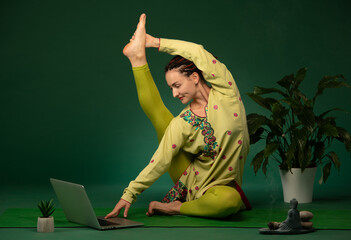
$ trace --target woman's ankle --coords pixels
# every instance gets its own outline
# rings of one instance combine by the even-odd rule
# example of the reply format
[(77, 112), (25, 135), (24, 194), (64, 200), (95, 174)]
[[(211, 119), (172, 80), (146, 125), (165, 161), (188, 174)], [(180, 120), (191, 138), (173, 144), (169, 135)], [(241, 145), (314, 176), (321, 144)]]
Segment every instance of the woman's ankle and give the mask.
[(132, 66), (133, 67), (138, 67), (146, 65), (147, 63), (146, 57), (128, 57), (128, 59), (129, 59)]

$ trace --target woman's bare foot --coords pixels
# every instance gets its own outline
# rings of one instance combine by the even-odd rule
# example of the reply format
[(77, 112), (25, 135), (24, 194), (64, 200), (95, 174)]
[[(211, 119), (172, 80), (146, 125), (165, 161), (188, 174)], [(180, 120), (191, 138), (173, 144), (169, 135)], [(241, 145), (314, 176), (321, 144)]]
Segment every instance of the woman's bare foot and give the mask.
[(129, 43), (125, 46), (123, 50), (123, 54), (129, 59), (133, 67), (143, 66), (147, 63), (146, 58), (145, 50), (146, 32), (145, 26), (146, 22), (146, 16), (147, 15), (143, 14), (140, 17), (139, 22), (137, 26), (137, 28), (134, 34)]
[(176, 215), (180, 214), (180, 208), (182, 204), (180, 201), (176, 201), (169, 203), (163, 203), (155, 201), (153, 201), (149, 204), (149, 208), (147, 213), (145, 214), (149, 216), (158, 215)]

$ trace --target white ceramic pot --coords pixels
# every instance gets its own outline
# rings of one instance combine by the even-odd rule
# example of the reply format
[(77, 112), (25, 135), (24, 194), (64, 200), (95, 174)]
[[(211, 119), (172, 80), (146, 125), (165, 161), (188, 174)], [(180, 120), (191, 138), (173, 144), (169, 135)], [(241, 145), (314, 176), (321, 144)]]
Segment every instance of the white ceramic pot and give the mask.
[(54, 220), (53, 216), (51, 216), (47, 218), (38, 217), (37, 228), (37, 232), (45, 233), (54, 232)]
[(308, 203), (312, 202), (313, 195), (313, 191), (314, 183), (317, 167), (312, 168), (306, 168), (302, 173), (300, 168), (292, 168), (291, 171), (280, 170), (280, 173), (283, 190), (284, 197), (284, 201), (289, 203), (291, 199), (295, 198), (300, 203)]

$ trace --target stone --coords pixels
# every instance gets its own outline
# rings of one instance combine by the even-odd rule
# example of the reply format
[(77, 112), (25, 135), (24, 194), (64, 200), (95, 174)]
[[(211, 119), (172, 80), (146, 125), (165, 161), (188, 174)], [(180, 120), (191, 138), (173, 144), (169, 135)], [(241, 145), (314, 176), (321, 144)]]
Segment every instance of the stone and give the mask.
[(301, 221), (305, 222), (309, 222), (313, 217), (313, 213), (312, 213), (308, 211), (300, 211), (300, 217)]

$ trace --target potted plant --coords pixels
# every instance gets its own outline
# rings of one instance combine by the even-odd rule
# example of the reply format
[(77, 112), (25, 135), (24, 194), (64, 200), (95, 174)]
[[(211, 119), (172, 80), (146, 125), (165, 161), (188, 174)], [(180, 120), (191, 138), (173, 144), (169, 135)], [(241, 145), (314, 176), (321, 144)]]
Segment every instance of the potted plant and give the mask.
[[(315, 108), (317, 97), (323, 94), (324, 90), (328, 88), (350, 87), (342, 75), (330, 76), (325, 76), (319, 81), (316, 92), (313, 98), (308, 98), (299, 88), (301, 83), (305, 77), (307, 69), (303, 68), (298, 70), (296, 74), (291, 74), (286, 76), (277, 83), (281, 88), (273, 88), (255, 87), (251, 93), (247, 93), (248, 96), (263, 108), (269, 111), (270, 115), (267, 117), (263, 115), (254, 113), (248, 115), (247, 120), (250, 137), (250, 144), (254, 144), (263, 138), (265, 141), (265, 147), (255, 155), (251, 163), (255, 173), (262, 167), (262, 171), (266, 176), (267, 170), (267, 166), (270, 160), (275, 160), (278, 164), (281, 172), (282, 182), (289, 176), (295, 177), (299, 176), (308, 176), (307, 172), (312, 171), (312, 177), (306, 177), (311, 179), (312, 189), (308, 190), (302, 190), (307, 184), (298, 179), (294, 186), (289, 186), (288, 190), (283, 182), (284, 202), (289, 202), (292, 198), (296, 198), (300, 203), (312, 202), (314, 175), (318, 165), (322, 167), (322, 176), (319, 182), (325, 182), (328, 178), (333, 165), (338, 170), (340, 170), (340, 162), (337, 154), (329, 149), (335, 140), (341, 141), (345, 146), (347, 151), (351, 153), (351, 145), (350, 134), (343, 128), (336, 125), (335, 117), (329, 115), (334, 111), (345, 111), (338, 108), (329, 109), (319, 114), (315, 113)], [(289, 190), (295, 190), (303, 193), (288, 193)], [(262, 96), (269, 94), (268, 98)], [(287, 181), (296, 181), (287, 179)]]
[(55, 209), (54, 204), (54, 200), (52, 199), (49, 201), (43, 201), (43, 200), (38, 204), (38, 208), (39, 208), (42, 214), (42, 217), (38, 217), (37, 227), (37, 231), (40, 232), (46, 233), (47, 232), (54, 232), (54, 220), (53, 216), (50, 216), (54, 213)]

